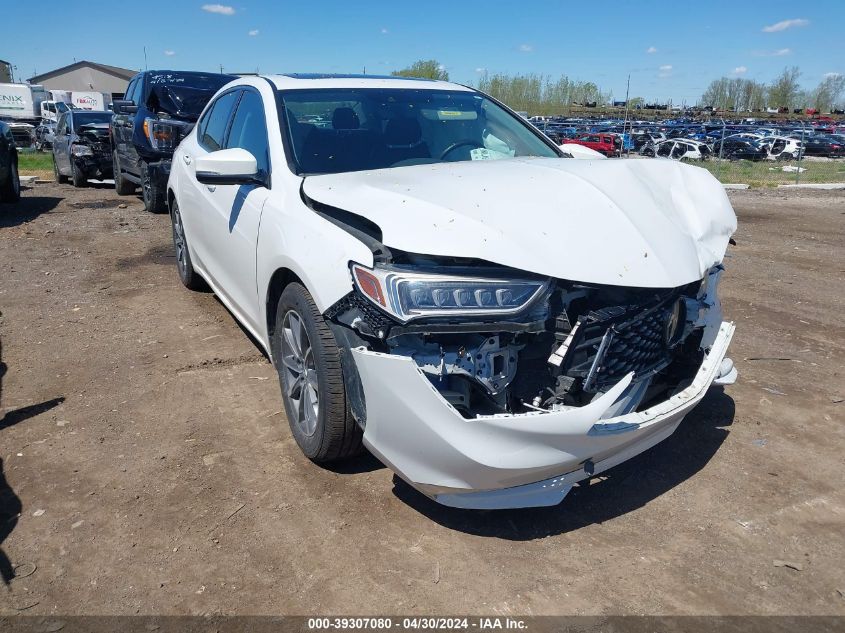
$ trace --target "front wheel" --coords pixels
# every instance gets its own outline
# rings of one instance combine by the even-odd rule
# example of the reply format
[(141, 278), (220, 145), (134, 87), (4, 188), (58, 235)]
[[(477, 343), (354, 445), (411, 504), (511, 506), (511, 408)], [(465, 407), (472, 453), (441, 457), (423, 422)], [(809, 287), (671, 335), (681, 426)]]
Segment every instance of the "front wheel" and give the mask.
[(72, 183), (74, 187), (83, 187), (87, 186), (87, 179), (84, 173), (81, 172), (75, 163), (71, 160), (71, 175)]
[(283, 292), (276, 309), (275, 327), (271, 341), (273, 356), (279, 376), (285, 409), (293, 437), (306, 457), (316, 462), (331, 462), (355, 456), (362, 452), (362, 432), (352, 416), (346, 397), (339, 350), (333, 335), (307, 290), (299, 283), (290, 283)]
[(142, 163), (141, 175), (142, 189), (142, 193), (145, 210), (151, 213), (163, 213), (167, 211), (165, 195), (163, 184), (152, 177), (146, 164)]

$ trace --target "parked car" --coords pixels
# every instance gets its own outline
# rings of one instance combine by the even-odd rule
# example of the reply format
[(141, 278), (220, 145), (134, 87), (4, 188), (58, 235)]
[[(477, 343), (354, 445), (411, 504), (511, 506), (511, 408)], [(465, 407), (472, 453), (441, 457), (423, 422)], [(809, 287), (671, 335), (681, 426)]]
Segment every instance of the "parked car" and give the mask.
[(804, 144), (805, 155), (810, 156), (835, 157), (841, 157), (845, 156), (845, 143), (836, 138), (825, 135), (813, 135), (805, 139)]
[[(735, 326), (723, 322), (717, 292), (724, 254), (737, 220), (722, 186), (708, 171), (669, 161), (573, 161), (524, 119), (478, 91), (447, 82), (349, 76), (279, 75), (241, 78), (219, 90), (175, 152), (167, 190), (179, 278), (188, 289), (208, 285), (268, 354), (276, 367), (291, 433), (304, 454), (319, 464), (356, 455), (363, 445), (414, 487), (439, 503), (466, 508), (524, 507), (557, 504), (574, 485), (667, 438), (712, 385), (734, 382), (737, 373), (725, 354)], [(331, 124), (321, 128), (308, 121), (316, 112)]]
[(647, 156), (669, 158), (676, 160), (706, 160), (712, 153), (710, 148), (706, 143), (685, 138), (676, 137), (665, 140), (653, 145), (644, 147), (640, 154)]
[(123, 100), (113, 100), (112, 134), (113, 150), (113, 169), (116, 192), (122, 196), (134, 193), (136, 186), (141, 186), (146, 211), (157, 213), (167, 211), (165, 189), (170, 170), (173, 152), (178, 144), (190, 131), (209, 98), (221, 87), (237, 77), (231, 75), (176, 71), (144, 71), (134, 76), (130, 81)]
[(16, 202), (20, 197), (20, 181), (18, 171), (18, 158), (15, 140), (7, 123), (0, 121), (0, 203)]
[(566, 143), (582, 145), (610, 157), (619, 155), (621, 150), (621, 143), (617, 141), (615, 135), (611, 134), (589, 134), (580, 137), (568, 140)]
[(89, 179), (104, 179), (112, 177), (112, 153), (109, 129), (112, 115), (111, 111), (96, 111), (72, 109), (60, 114), (52, 146), (55, 181), (65, 183), (69, 177), (76, 188), (86, 186)]
[(772, 135), (764, 138), (758, 144), (766, 150), (768, 160), (797, 160), (803, 156), (803, 142), (799, 140), (788, 137), (776, 135)]
[(717, 141), (714, 146), (713, 151), (714, 156), (729, 160), (750, 160), (754, 161), (767, 159), (768, 152), (756, 142), (737, 138), (727, 138), (722, 141)]
[(56, 123), (46, 118), (35, 130), (35, 149), (38, 151), (44, 151), (52, 149), (53, 142), (56, 128)]

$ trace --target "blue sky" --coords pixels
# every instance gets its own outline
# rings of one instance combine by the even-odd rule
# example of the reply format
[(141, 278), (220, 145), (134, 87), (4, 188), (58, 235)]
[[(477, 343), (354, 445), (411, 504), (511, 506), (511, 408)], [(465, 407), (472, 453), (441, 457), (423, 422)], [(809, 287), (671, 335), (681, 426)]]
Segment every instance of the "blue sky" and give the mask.
[(135, 69), (143, 68), (146, 45), (148, 67), (182, 69), (277, 72), (362, 72), (385, 74), (421, 58), (440, 60), (455, 82), (474, 83), (480, 72), (539, 73), (594, 81), (623, 99), (627, 74), (631, 73), (631, 96), (694, 103), (711, 79), (725, 75), (769, 81), (786, 66), (799, 65), (805, 87), (814, 87), (826, 73), (845, 73), (845, 1), (838, 0), (686, 3), (615, 2), (593, 3), (546, 0), (518, 3), (493, 0), (429, 0), (424, 3), (399, 0), (321, 0), (317, 2), (274, 2), (270, 0), (223, 0), (219, 2), (142, 0), (136, 7), (98, 0), (60, 5), (47, 17), (35, 20), (29, 3), (3, 0), (4, 21), (11, 25), (32, 24), (32, 28), (5, 29), (0, 56), (17, 66), (16, 75), (24, 78), (83, 59)]

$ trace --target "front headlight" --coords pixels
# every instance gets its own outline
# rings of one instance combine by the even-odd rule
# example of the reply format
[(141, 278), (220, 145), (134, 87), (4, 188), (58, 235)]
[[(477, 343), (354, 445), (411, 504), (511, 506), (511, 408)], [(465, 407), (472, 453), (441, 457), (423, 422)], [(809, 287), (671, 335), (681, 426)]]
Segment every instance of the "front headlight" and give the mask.
[(455, 276), (416, 272), (378, 266), (372, 269), (353, 263), (351, 269), (355, 286), (365, 297), (404, 323), (420, 317), (506, 315), (513, 314), (521, 311), (546, 289), (549, 280), (505, 279)]
[(162, 151), (174, 150), (178, 143), (181, 130), (179, 123), (151, 118), (145, 118), (143, 126), (144, 132), (150, 142), (151, 147), (155, 150)]
[(71, 147), (71, 154), (74, 156), (90, 156), (94, 154), (91, 147), (84, 145), (80, 145), (73, 144)]

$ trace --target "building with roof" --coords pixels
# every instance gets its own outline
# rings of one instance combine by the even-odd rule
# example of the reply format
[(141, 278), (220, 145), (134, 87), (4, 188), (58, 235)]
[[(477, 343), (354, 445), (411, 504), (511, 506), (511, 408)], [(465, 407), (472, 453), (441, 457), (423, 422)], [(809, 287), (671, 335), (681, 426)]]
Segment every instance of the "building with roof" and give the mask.
[(43, 85), (47, 90), (92, 91), (108, 93), (114, 98), (119, 98), (123, 96), (129, 81), (138, 71), (83, 60), (61, 68), (37, 75), (28, 79), (29, 83)]
[(12, 80), (12, 67), (10, 63), (0, 59), (0, 83), (10, 83)]

